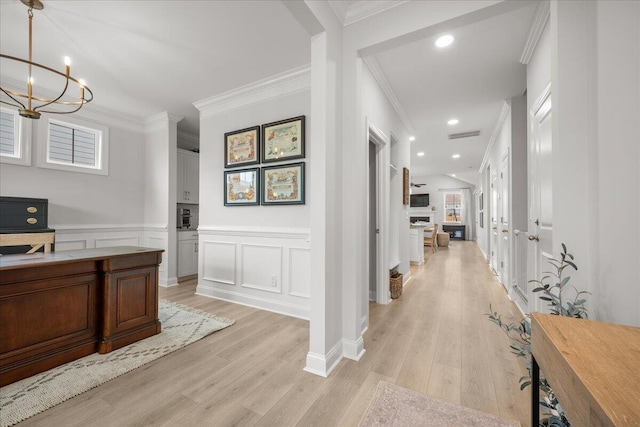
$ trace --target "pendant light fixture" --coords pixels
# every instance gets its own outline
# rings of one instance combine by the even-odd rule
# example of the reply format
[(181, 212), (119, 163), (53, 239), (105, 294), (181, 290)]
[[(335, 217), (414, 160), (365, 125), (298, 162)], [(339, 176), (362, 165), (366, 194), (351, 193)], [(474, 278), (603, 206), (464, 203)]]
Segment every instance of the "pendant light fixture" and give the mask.
[[(0, 56), (4, 60), (26, 64), (28, 70), (27, 85), (27, 93), (11, 90), (5, 87), (0, 87), (1, 93), (0, 102), (17, 108), (21, 116), (33, 119), (39, 119), (42, 113), (68, 114), (76, 112), (93, 99), (93, 94), (83, 80), (74, 78), (70, 74), (70, 61), (68, 57), (64, 58), (65, 66), (64, 73), (32, 61), (32, 32), (33, 10), (41, 10), (45, 7), (40, 0), (19, 0), (28, 7), (29, 33), (29, 43), (28, 60), (2, 54)], [(65, 80), (63, 90), (54, 98), (34, 95), (34, 83), (33, 72), (34, 68), (46, 71), (50, 75), (62, 76)], [(77, 96), (67, 93), (70, 88), (75, 88)]]

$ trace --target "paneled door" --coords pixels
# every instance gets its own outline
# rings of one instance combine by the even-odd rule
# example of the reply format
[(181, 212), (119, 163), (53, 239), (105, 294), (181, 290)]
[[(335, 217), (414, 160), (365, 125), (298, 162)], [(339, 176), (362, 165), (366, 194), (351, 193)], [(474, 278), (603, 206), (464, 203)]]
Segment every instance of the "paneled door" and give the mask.
[(497, 171), (491, 171), (491, 183), (490, 223), (490, 265), (497, 274), (499, 270), (499, 264), (498, 260), (499, 256), (498, 221), (499, 217), (499, 193), (497, 176), (498, 177)]
[[(552, 114), (551, 89), (549, 84), (532, 106), (530, 112), (530, 139), (529, 146), (530, 162), (529, 193), (531, 198), (530, 202), (529, 223), (530, 260), (528, 271), (528, 280), (534, 279), (539, 280), (542, 276), (542, 272), (548, 269), (548, 260), (553, 257), (552, 239), (553, 235), (552, 180)], [(540, 311), (540, 301), (532, 293), (533, 286), (527, 286), (527, 294), (529, 305), (529, 311)]]
[(500, 220), (498, 238), (500, 241), (500, 264), (499, 275), (501, 280), (508, 292), (511, 290), (510, 267), (510, 220), (509, 205), (510, 201), (509, 196), (510, 189), (509, 172), (509, 152), (507, 151), (504, 155), (501, 161), (500, 178), (499, 176), (500, 188)]

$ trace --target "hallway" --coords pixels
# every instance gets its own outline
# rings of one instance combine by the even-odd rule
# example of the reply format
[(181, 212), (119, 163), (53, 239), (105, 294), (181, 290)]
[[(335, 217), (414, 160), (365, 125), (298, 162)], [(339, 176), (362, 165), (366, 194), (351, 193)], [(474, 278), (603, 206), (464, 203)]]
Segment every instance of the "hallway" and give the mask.
[(25, 421), (18, 425), (113, 426), (151, 425), (210, 426), (357, 426), (380, 379), (463, 405), (527, 424), (529, 391), (519, 392), (518, 378), (525, 373), (509, 350), (507, 341), (500, 330), (485, 318), (490, 303), (503, 314), (515, 308), (489, 269), (475, 243), (455, 241), (447, 248), (442, 248), (432, 255), (428, 247), (426, 264), (413, 268), (413, 276), (400, 298), (385, 306), (371, 304), (370, 328), (364, 336), (366, 352), (360, 361), (343, 360), (327, 380), (302, 371), (308, 348), (308, 322), (260, 310), (194, 295), (195, 281), (160, 291), (160, 297), (236, 320), (236, 324), (98, 387)]

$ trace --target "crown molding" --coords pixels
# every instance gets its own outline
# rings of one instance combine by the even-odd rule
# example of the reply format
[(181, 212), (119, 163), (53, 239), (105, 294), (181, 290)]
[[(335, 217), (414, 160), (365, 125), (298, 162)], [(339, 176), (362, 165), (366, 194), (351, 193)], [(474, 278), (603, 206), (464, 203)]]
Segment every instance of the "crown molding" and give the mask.
[(393, 8), (408, 2), (410, 0), (384, 0), (370, 1), (362, 0), (352, 5), (346, 7), (344, 18), (340, 20), (343, 21), (343, 25), (346, 26), (365, 19)]
[(185, 141), (190, 143), (199, 144), (199, 136), (182, 131), (183, 130), (179, 130), (178, 129), (177, 134), (178, 139)]
[(370, 70), (375, 79), (378, 83), (402, 122), (409, 134), (414, 134), (415, 130), (408, 116), (402, 107), (394, 92), (389, 82), (374, 56), (370, 55), (362, 58)]
[(345, 26), (345, 22), (348, 9), (348, 5), (345, 1), (335, 0), (329, 0), (328, 3), (343, 26)]
[(310, 89), (311, 85), (311, 68), (309, 64), (293, 69), (249, 84), (193, 103), (193, 104), (200, 112), (200, 119), (216, 116), (234, 110)]
[(497, 121), (492, 133), (487, 147), (480, 167), (478, 172), (482, 172), (488, 164), (490, 155), (498, 136), (505, 121), (508, 116), (511, 109), (510, 103), (506, 101), (503, 101), (502, 109), (501, 110)]
[(162, 112), (155, 115), (149, 117), (145, 119), (144, 124), (145, 125), (144, 132), (147, 133), (153, 132), (159, 130), (168, 129), (170, 124), (177, 124), (183, 118), (178, 116), (172, 115), (167, 112)]
[[(94, 102), (87, 104), (79, 111), (72, 115), (78, 117), (111, 126), (131, 131), (140, 133), (144, 132), (145, 127), (144, 120), (140, 117), (133, 116), (110, 109), (106, 108), (94, 103)], [(3, 87), (18, 91), (24, 91), (24, 85), (21, 81), (5, 76), (1, 77)], [(49, 89), (41, 87), (37, 87), (38, 92), (43, 96), (50, 98), (56, 98), (59, 94), (54, 92)], [(43, 117), (54, 117), (58, 114), (43, 113)], [(8, 109), (13, 107), (6, 106)]]
[(545, 26), (550, 18), (550, 0), (545, 0), (538, 3), (534, 17), (532, 21), (527, 40), (522, 54), (520, 59), (520, 63), (527, 65), (531, 59), (545, 27)]

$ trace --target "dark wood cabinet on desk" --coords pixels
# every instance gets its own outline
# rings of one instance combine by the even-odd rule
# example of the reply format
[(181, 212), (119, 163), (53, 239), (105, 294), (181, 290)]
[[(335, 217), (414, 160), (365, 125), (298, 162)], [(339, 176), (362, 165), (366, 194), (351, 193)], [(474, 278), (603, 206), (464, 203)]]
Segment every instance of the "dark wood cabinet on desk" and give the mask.
[(157, 272), (162, 250), (132, 247), (108, 248), (58, 252), (46, 254), (12, 255), (0, 257), (0, 350), (0, 386), (5, 385), (98, 351), (105, 353), (160, 332), (161, 326), (158, 317), (158, 281)]
[[(0, 254), (6, 255), (11, 254), (21, 254), (37, 250), (47, 252), (53, 249), (54, 235), (55, 230), (48, 228), (48, 199), (9, 197), (1, 196), (0, 201)], [(39, 249), (31, 246), (41, 244)]]

